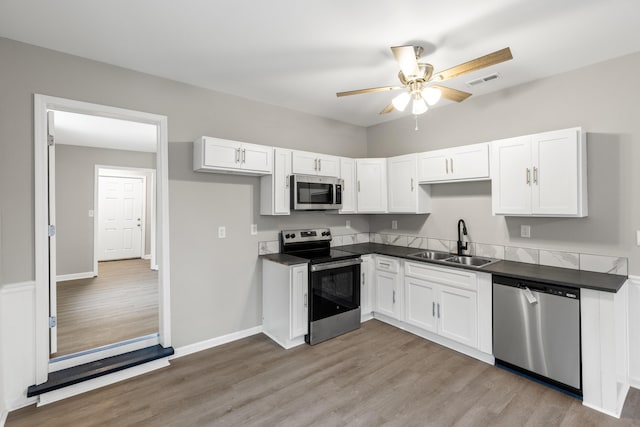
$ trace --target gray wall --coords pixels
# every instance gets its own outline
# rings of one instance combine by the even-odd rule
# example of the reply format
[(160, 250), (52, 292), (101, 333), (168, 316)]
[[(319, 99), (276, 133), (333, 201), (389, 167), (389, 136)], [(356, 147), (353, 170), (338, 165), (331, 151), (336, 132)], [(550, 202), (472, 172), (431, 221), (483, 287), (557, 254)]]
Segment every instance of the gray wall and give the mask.
[[(57, 248), (56, 263), (58, 275), (93, 272), (94, 232), (94, 218), (88, 217), (88, 211), (94, 209), (94, 193), (95, 165), (130, 167), (155, 169), (155, 153), (129, 151), (68, 145), (56, 145), (56, 244)], [(151, 229), (150, 212), (151, 181), (147, 178), (147, 202), (145, 236), (145, 246), (147, 254), (150, 254), (150, 233)]]
[[(203, 134), (255, 143), (355, 157), (366, 155), (366, 132), (363, 128), (204, 89), (0, 38), (0, 194), (0, 285), (34, 280), (33, 94), (37, 93), (167, 115), (169, 127), (169, 165), (172, 319), (173, 344), (178, 347), (261, 324), (261, 295), (257, 257), (257, 241), (276, 239), (278, 229), (290, 227), (324, 224), (336, 227), (336, 232), (341, 233), (345, 217), (315, 213), (272, 218), (259, 216), (259, 178), (197, 173), (192, 171), (192, 141)], [(368, 232), (368, 222), (366, 217), (351, 217), (353, 232)], [(228, 238), (220, 241), (214, 232), (221, 225), (226, 225)], [(260, 231), (257, 236), (250, 236), (250, 222), (257, 223)]]
[[(434, 109), (419, 118), (420, 131), (414, 131), (413, 117), (406, 118), (367, 128), (368, 155), (374, 157), (395, 155), (487, 141), (508, 137), (577, 126), (582, 126), (588, 133), (588, 177), (589, 217), (581, 219), (503, 217), (491, 215), (491, 190), (489, 182), (432, 185), (433, 213), (427, 216), (377, 216), (370, 221), (371, 231), (389, 231), (391, 219), (398, 219), (400, 232), (420, 234), (424, 236), (456, 240), (456, 221), (463, 217), (468, 226), (472, 241), (524, 247), (535, 247), (629, 257), (629, 274), (640, 274), (640, 252), (635, 245), (635, 230), (640, 228), (640, 174), (637, 166), (640, 162), (640, 125), (637, 103), (640, 53), (628, 56), (477, 98), (471, 98), (460, 104)], [(531, 224), (531, 239), (520, 238), (520, 224)]]

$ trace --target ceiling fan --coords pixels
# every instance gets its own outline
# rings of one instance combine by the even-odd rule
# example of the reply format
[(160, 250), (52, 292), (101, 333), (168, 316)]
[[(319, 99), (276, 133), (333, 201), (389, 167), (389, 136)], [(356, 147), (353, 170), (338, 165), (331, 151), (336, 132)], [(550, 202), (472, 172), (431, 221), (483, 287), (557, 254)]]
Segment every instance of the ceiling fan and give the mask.
[(391, 47), (393, 54), (401, 69), (397, 76), (403, 86), (387, 86), (339, 92), (335, 95), (340, 97), (365, 93), (389, 91), (403, 89), (408, 89), (394, 98), (379, 114), (385, 114), (396, 110), (403, 111), (412, 100), (412, 114), (417, 115), (425, 113), (429, 106), (436, 104), (442, 97), (459, 103), (472, 95), (470, 93), (439, 85), (438, 83), (512, 59), (510, 48), (505, 48), (434, 74), (432, 65), (424, 62), (419, 61), (424, 49), (419, 46), (408, 46)]

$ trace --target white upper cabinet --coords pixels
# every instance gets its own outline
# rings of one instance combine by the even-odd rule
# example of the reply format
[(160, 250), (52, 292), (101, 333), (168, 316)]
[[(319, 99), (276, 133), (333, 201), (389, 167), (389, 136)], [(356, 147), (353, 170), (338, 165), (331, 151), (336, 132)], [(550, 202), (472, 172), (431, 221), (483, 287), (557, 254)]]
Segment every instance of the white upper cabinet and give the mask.
[(273, 147), (266, 146), (203, 136), (194, 141), (194, 150), (193, 155), (194, 163), (193, 167), (194, 171), (209, 172), (221, 172), (252, 175), (264, 175), (272, 173)]
[(303, 174), (310, 175), (329, 176), (339, 178), (340, 176), (340, 157), (301, 151), (293, 151), (292, 160), (292, 170), (293, 174)]
[(356, 170), (357, 180), (356, 184), (357, 198), (357, 213), (383, 213), (387, 212), (387, 158), (374, 158), (372, 159), (356, 159)]
[(277, 148), (273, 148), (273, 175), (261, 176), (260, 190), (261, 194), (260, 209), (261, 215), (290, 215), (290, 187), (291, 165), (291, 150)]
[(340, 158), (340, 176), (343, 180), (342, 195), (342, 207), (339, 211), (340, 214), (356, 213), (356, 160), (349, 158)]
[(410, 154), (408, 155), (393, 157), (388, 159), (388, 211), (395, 213), (429, 213), (431, 208), (430, 191), (429, 186), (421, 186), (418, 182), (418, 158), (416, 154)]
[(490, 179), (489, 156), (489, 143), (481, 143), (445, 149), (431, 151), (418, 154), (419, 181), (423, 183), (486, 180)]
[(496, 141), (492, 142), (492, 201), (494, 214), (508, 215), (584, 217), (588, 215), (587, 195), (586, 140), (581, 128), (568, 129)]

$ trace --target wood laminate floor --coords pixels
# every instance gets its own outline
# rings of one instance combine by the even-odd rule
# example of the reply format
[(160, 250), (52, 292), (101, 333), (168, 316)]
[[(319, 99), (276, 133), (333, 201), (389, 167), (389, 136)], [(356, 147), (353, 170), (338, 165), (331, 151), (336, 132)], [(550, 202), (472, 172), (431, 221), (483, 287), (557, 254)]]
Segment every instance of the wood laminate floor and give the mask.
[(99, 275), (95, 278), (57, 282), (58, 350), (54, 357), (65, 355), (106, 345), (151, 334), (158, 332), (158, 272), (150, 269), (150, 261), (139, 259), (99, 262)]
[(361, 329), (315, 346), (302, 345), (290, 350), (284, 350), (262, 334), (173, 360), (170, 367), (40, 408), (28, 407), (9, 414), (7, 427), (38, 426), (251, 426), (595, 426), (640, 426), (640, 391), (632, 389), (627, 399), (623, 416), (619, 420), (584, 407), (580, 401), (552, 389), (448, 349), (373, 319), (362, 325)]

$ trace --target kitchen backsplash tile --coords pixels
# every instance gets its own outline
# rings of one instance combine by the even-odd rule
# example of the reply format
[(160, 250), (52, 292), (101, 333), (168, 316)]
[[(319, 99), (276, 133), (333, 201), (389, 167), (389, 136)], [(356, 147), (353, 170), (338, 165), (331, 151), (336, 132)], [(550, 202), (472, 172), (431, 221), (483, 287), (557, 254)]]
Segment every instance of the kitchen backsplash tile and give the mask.
[(423, 249), (427, 249), (428, 247), (427, 248), (428, 239), (423, 237), (415, 236), (408, 236), (408, 247), (418, 248)]
[(623, 275), (628, 275), (628, 262), (627, 258), (606, 256), (587, 254), (580, 254), (580, 269), (582, 270)]
[(428, 240), (428, 244), (427, 245), (429, 250), (439, 251), (444, 252), (449, 252), (450, 250), (450, 242), (449, 240), (439, 239), (433, 239), (429, 238)]
[(359, 234), (355, 234), (355, 243), (369, 243), (370, 241), (370, 233), (357, 233)]
[(375, 243), (381, 244), (382, 242), (382, 238), (381, 234), (377, 233), (370, 233), (370, 242)]
[(342, 239), (343, 245), (350, 245), (355, 243), (355, 239), (354, 234), (350, 234), (352, 235), (346, 235), (340, 236)]
[(539, 250), (537, 249), (526, 248), (512, 247), (507, 246), (505, 249), (505, 260), (535, 264), (539, 264)]
[(330, 244), (331, 247), (340, 246), (345, 245), (343, 244), (351, 244), (351, 242), (347, 243), (345, 243), (345, 242), (344, 238), (348, 236), (339, 236), (333, 235)]
[(262, 241), (258, 243), (259, 255), (264, 255), (268, 254), (279, 253), (279, 243), (278, 239), (273, 241)]
[[(467, 244), (467, 249), (463, 251), (463, 255), (476, 255), (475, 243), (473, 242), (466, 242)], [(457, 254), (457, 241), (449, 241), (449, 252), (452, 253)]]
[(552, 251), (540, 249), (539, 252), (539, 263), (543, 265), (566, 268), (575, 269), (580, 269), (580, 263), (579, 254), (575, 253), (558, 251)]
[(494, 245), (490, 244), (476, 243), (475, 248), (476, 252), (475, 255), (480, 256), (499, 259), (504, 259), (505, 255), (505, 247), (501, 245)]

